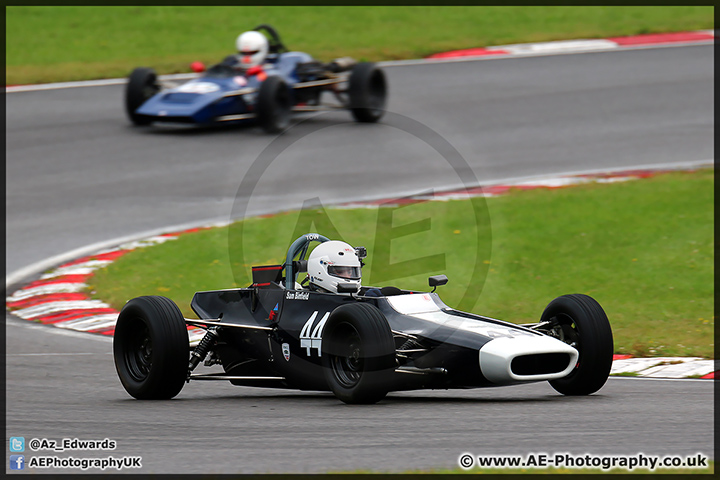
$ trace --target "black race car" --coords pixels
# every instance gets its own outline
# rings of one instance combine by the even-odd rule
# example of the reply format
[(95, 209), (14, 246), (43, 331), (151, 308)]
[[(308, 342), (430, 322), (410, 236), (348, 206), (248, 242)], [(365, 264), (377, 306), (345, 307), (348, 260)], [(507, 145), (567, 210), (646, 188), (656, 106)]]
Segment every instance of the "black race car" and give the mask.
[[(339, 284), (337, 294), (306, 290), (296, 282), (298, 274), (307, 269), (306, 257), (310, 243), (329, 240), (320, 234), (305, 234), (290, 245), (284, 265), (253, 266), (253, 285), (244, 288), (195, 293), (191, 306), (200, 319), (185, 319), (173, 301), (161, 296), (143, 296), (130, 300), (120, 312), (114, 335), (114, 360), (120, 380), (129, 394), (138, 399), (169, 399), (179, 394), (185, 382), (193, 380), (226, 380), (235, 385), (330, 391), (345, 403), (376, 403), (390, 391), (487, 387), (548, 380), (557, 391), (566, 395), (588, 395), (600, 389), (607, 380), (612, 363), (613, 347), (612, 333), (606, 314), (597, 302), (584, 294), (564, 295), (553, 300), (544, 311), (539, 323), (519, 325), (448, 308), (434, 291), (448, 280), (444, 275), (430, 277), (431, 292), (401, 290), (395, 287), (373, 288)], [(200, 327), (207, 332), (194, 348), (189, 347), (188, 326)], [(193, 373), (202, 361), (206, 366), (221, 365), (222, 371), (203, 374)], [(359, 246), (356, 252), (363, 259), (366, 250)]]

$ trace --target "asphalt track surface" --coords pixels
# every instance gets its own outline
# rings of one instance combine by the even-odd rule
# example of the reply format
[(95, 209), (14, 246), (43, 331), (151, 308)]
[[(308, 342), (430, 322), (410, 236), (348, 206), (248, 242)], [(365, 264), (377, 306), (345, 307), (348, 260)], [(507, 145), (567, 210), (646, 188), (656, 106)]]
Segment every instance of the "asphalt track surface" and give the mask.
[[(345, 406), (329, 394), (234, 387), (226, 383), (191, 382), (174, 401), (138, 402), (126, 395), (114, 373), (110, 339), (34, 325), (7, 315), (7, 437), (113, 439), (119, 443), (112, 456), (142, 455), (143, 473), (318, 472), (352, 470), (401, 471), (418, 468), (454, 467), (461, 453), (490, 454), (555, 453), (713, 455), (713, 384), (707, 381), (612, 378), (598, 394), (581, 398), (562, 397), (546, 383), (493, 389), (461, 391), (426, 391), (392, 394), (376, 406)], [(455, 171), (422, 139), (392, 126), (351, 124), (345, 112), (321, 115), (289, 132), (296, 139), (259, 178), (249, 204), (250, 213), (296, 207), (316, 196), (324, 203), (422, 192), (434, 188), (458, 186), (472, 174), (480, 183), (504, 178), (713, 159), (713, 46), (691, 46), (397, 67), (387, 68), (391, 91), (389, 106), (395, 122), (407, 116), (440, 134), (464, 156), (472, 171)], [(129, 127), (121, 107), (121, 85), (7, 94), (7, 272), (83, 246), (172, 225), (230, 219), (240, 183), (260, 153), (274, 140), (252, 127), (213, 130)], [(101, 457), (109, 452), (71, 452), (74, 457)]]

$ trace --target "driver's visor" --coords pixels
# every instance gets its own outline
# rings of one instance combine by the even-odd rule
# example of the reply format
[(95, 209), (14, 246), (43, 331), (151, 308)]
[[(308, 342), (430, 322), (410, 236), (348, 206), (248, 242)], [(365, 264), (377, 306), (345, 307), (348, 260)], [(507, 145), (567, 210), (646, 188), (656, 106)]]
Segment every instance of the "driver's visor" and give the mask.
[(253, 51), (240, 51), (241, 55), (254, 55), (260, 52), (258, 51), (260, 50), (255, 50)]
[(329, 265), (328, 268), (328, 273), (333, 276), (351, 280), (361, 280), (361, 271), (360, 267)]

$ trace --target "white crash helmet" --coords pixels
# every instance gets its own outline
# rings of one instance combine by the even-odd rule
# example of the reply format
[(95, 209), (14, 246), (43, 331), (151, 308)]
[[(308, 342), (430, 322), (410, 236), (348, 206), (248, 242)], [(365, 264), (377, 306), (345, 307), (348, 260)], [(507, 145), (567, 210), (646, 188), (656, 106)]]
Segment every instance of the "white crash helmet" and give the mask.
[(359, 290), (361, 283), (361, 263), (355, 250), (351, 245), (341, 241), (328, 241), (316, 246), (308, 258), (307, 269), (310, 284), (321, 288), (330, 292), (337, 293), (338, 283), (348, 283), (356, 285)]
[(260, 65), (264, 62), (269, 52), (269, 44), (267, 39), (264, 35), (257, 31), (247, 31), (238, 36), (236, 43), (236, 47), (240, 56), (241, 64), (243, 67), (248, 68)]

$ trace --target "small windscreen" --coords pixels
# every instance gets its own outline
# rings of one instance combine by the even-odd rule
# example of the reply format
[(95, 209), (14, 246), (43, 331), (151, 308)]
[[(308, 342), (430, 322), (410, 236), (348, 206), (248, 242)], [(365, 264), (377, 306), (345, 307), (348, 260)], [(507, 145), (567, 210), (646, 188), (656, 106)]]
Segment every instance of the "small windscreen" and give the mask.
[(269, 265), (265, 266), (252, 266), (253, 285), (258, 286), (268, 286), (271, 282), (280, 283), (282, 280), (282, 273), (283, 265)]

